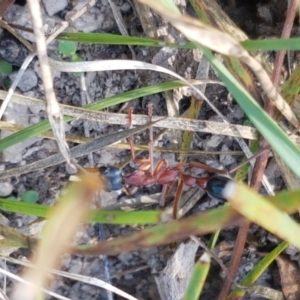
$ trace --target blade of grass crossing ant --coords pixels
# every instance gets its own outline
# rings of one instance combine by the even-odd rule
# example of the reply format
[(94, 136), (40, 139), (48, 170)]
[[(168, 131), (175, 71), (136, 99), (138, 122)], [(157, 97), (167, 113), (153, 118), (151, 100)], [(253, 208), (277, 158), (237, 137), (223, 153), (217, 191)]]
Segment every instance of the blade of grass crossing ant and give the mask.
[[(238, 284), (246, 288), (251, 286), (262, 274), (279, 255), (287, 248), (289, 244), (287, 242), (283, 242), (280, 244), (273, 250), (268, 254), (242, 279), (242, 281)], [(229, 295), (226, 299), (227, 300), (237, 300), (242, 298), (245, 294), (247, 290), (242, 288), (236, 287)]]
[(190, 278), (188, 286), (183, 299), (186, 300), (198, 300), (201, 293), (207, 277), (210, 268), (211, 258), (210, 260), (210, 255), (206, 252), (204, 252), (195, 265), (191, 278)]
[[(183, 236), (187, 237), (192, 233), (197, 234), (214, 232), (225, 226), (235, 214), (229, 206), (224, 207), (215, 209), (207, 213), (192, 217), (192, 219), (187, 220), (174, 226), (175, 223), (163, 225), (159, 225), (159, 234), (157, 238), (148, 241), (143, 240), (144, 247), (148, 247), (160, 244), (164, 244), (169, 235), (175, 237), (184, 229), (186, 231), (185, 225), (190, 228)], [(94, 211), (89, 211), (86, 221), (90, 222), (112, 224), (153, 224), (161, 221), (163, 217), (160, 212), (156, 211), (123, 212), (121, 211)], [(0, 208), (5, 211), (31, 215), (41, 217), (46, 217), (50, 208), (47, 206), (35, 204), (16, 202), (6, 199), (0, 199)], [(286, 191), (268, 199), (270, 205), (275, 205), (289, 213), (295, 213), (300, 207), (300, 190), (295, 191)], [(131, 248), (131, 250), (139, 248), (139, 242), (141, 237), (145, 236), (153, 235), (156, 230), (151, 229), (149, 233), (141, 231), (141, 235), (136, 236), (136, 234), (123, 238), (116, 238), (113, 243), (101, 244), (105, 249), (105, 253), (108, 254), (113, 250), (118, 254), (123, 247), (118, 245), (122, 245), (126, 246), (127, 242), (136, 240), (136, 248)], [(194, 222), (192, 228), (190, 222)], [(101, 250), (98, 251), (101, 255)]]
[(293, 219), (265, 198), (250, 189), (241, 183), (237, 183), (232, 181), (227, 184), (224, 190), (223, 195), (231, 204), (234, 209), (251, 221), (259, 225), (275, 235), (288, 242), (295, 245), (296, 247), (300, 247), (300, 236), (299, 238), (300, 226)]
[[(237, 170), (237, 171), (234, 178), (237, 181), (243, 181), (245, 180), (251, 166), (250, 163), (248, 163)], [(220, 233), (220, 230), (219, 230), (215, 232), (211, 236), (208, 247), (212, 250), (215, 246), (217, 242), (218, 237)], [(259, 147), (259, 145), (258, 141), (251, 141), (250, 150), (253, 153), (257, 152)], [(246, 160), (246, 158), (243, 159)], [(227, 205), (229, 204), (224, 204)]]
[[(160, 222), (163, 218), (162, 213), (158, 211), (141, 211), (137, 212), (133, 211), (123, 212), (125, 211), (119, 211), (91, 210), (86, 220), (88, 222), (114, 224), (154, 224)], [(7, 199), (0, 198), (0, 209), (4, 211), (40, 217), (46, 217), (50, 208), (49, 206), (38, 204), (27, 203), (14, 201)], [(300, 208), (300, 190), (293, 191), (287, 191), (280, 193), (273, 197), (266, 198), (269, 202), (277, 207), (281, 210), (289, 214), (297, 212)], [(212, 240), (209, 245), (210, 250), (215, 246)]]

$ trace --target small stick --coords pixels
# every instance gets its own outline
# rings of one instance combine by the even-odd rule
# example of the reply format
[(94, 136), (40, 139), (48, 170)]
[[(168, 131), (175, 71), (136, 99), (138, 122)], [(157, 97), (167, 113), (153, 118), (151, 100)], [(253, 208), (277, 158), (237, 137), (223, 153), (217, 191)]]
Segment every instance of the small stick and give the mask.
[(162, 188), (161, 194), (160, 196), (160, 200), (159, 205), (162, 209), (165, 205), (165, 198), (167, 193), (168, 185), (166, 184), (164, 184)]
[[(151, 126), (149, 126), (149, 141), (148, 145), (149, 149), (150, 169), (151, 176), (153, 176), (154, 172), (154, 168), (153, 153), (153, 127)], [(152, 123), (153, 108), (153, 104), (151, 103), (149, 103), (148, 106), (148, 112), (149, 122)]]
[[(135, 153), (134, 142), (133, 137), (132, 135), (128, 137), (128, 140), (130, 147), (131, 156), (133, 161), (135, 161), (136, 156)], [(132, 119), (133, 109), (134, 108), (130, 107), (128, 113), (128, 128), (131, 129), (132, 127)]]
[(246, 160), (242, 162), (236, 166), (234, 167), (230, 170), (227, 172), (230, 174), (234, 172), (243, 166), (249, 163), (250, 163), (251, 160), (255, 159), (260, 156), (264, 153), (270, 151), (272, 147), (268, 146), (264, 148), (263, 148), (252, 156), (250, 157)]

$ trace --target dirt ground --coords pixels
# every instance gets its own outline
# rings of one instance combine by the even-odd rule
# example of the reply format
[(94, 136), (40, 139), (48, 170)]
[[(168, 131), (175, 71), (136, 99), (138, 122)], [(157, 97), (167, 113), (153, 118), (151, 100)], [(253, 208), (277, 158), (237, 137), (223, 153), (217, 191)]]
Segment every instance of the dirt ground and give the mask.
[[(161, 272), (176, 249), (168, 246), (148, 249), (101, 258), (93, 257), (66, 256), (63, 260), (63, 270), (88, 276), (105, 279), (109, 270), (112, 284), (139, 299), (160, 299), (155, 279)], [(234, 8), (230, 5), (231, 1), (220, 1), (221, 6), (234, 22), (252, 38), (259, 38), (280, 35), (284, 14), (278, 14), (279, 7), (283, 1), (244, 1), (236, 1)], [(148, 71), (109, 71), (85, 74), (87, 93), (92, 101), (141, 87), (152, 85), (164, 81), (170, 77)], [(71, 172), (63, 163), (40, 171), (26, 174), (4, 181), (11, 189), (10, 195), (19, 196), (25, 191), (32, 190), (39, 192), (39, 204), (53, 204), (68, 180)], [(236, 280), (240, 280), (265, 254), (279, 242), (259, 227), (252, 225), (250, 233), (252, 241), (247, 244)], [(74, 24), (75, 30), (81, 30), (91, 27), (90, 31), (119, 34), (119, 30), (108, 1), (99, 0), (89, 13), (83, 15), (80, 21)], [(112, 299), (105, 290), (62, 277), (56, 277), (51, 287), (57, 293), (74, 300), (80, 299), (89, 300)], [(57, 151), (54, 141), (38, 138), (9, 156), (15, 158), (18, 154), (22, 154), (19, 160), (3, 158), (0, 165), (2, 170), (28, 163), (49, 156)], [(76, 106), (86, 105), (86, 100), (82, 96), (82, 87), (79, 77), (66, 73), (56, 73), (54, 79), (54, 84), (56, 95), (60, 103)], [(232, 123), (243, 124), (246, 118), (226, 89), (219, 85), (207, 84), (205, 94), (213, 103)], [(78, 45), (77, 53), (84, 60), (115, 59), (132, 59), (132, 52), (127, 46)], [(78, 235), (79, 242), (86, 243), (95, 239), (123, 236), (142, 229), (142, 226), (131, 226), (95, 225), (86, 225)], [(161, 93), (131, 101), (126, 107), (120, 106), (110, 107), (108, 111), (127, 113), (131, 106), (135, 114), (147, 114), (147, 103), (152, 103), (154, 116), (165, 116), (169, 114), (165, 99), (166, 95)], [(108, 134), (125, 128), (121, 126), (77, 119), (67, 124), (67, 133), (87, 137), (96, 137)], [(202, 133), (196, 133), (192, 145), (193, 150), (220, 151), (240, 151), (239, 147), (233, 138)], [(78, 163), (82, 166), (118, 165), (130, 156), (129, 150), (110, 148), (97, 151), (87, 157), (78, 158)], [(18, 69), (27, 52), (11, 35), (3, 31), (0, 37), (1, 57), (14, 63), (14, 73)], [(197, 55), (191, 50), (182, 50), (169, 54), (175, 57), (171, 68), (186, 78), (194, 78), (198, 67)], [(127, 0), (114, 0), (130, 35), (145, 36), (132, 2)], [(222, 271), (218, 263), (213, 260), (209, 276), (200, 299), (207, 300), (216, 299), (222, 284)], [(238, 228), (232, 228), (222, 231), (215, 252), (226, 266), (229, 262)], [(239, 163), (242, 157), (227, 155), (212, 155), (208, 153), (189, 158), (230, 169)], [(44, 94), (37, 63), (33, 61), (28, 68), (34, 73), (31, 82), (37, 79), (34, 85), (16, 91), (32, 97), (43, 99)], [(281, 290), (278, 269), (274, 264), (258, 280), (257, 284), (275, 289)], [(159, 48), (133, 47), (137, 60), (159, 63)], [(26, 116), (25, 127), (47, 118), (44, 111), (28, 111), (13, 111), (12, 114), (21, 114)], [(182, 133), (167, 132), (155, 143), (161, 147), (168, 148), (176, 145), (176, 139), (181, 138)], [(191, 92), (186, 90), (174, 96), (178, 104), (180, 114), (190, 106)], [(11, 226), (22, 227), (35, 219), (12, 214), (5, 214)], [(12, 23), (16, 22), (16, 17), (26, 13), (27, 6), (12, 5), (5, 18)], [(198, 205), (191, 210), (189, 215), (220, 204), (204, 195)], [(199, 118), (203, 120), (217, 120), (216, 115), (208, 105), (204, 103)], [(276, 171), (276, 166), (270, 162), (269, 171), (271, 181), (280, 189), (283, 182)], [(50, 17), (46, 12), (47, 18), (53, 18), (57, 21), (64, 17), (73, 8), (70, 3)], [(155, 153), (155, 161), (165, 158), (174, 163), (179, 160), (179, 155), (172, 153)], [(142, 195), (160, 192), (161, 186), (140, 189), (137, 193)], [(144, 132), (135, 137), (135, 143), (147, 144), (148, 133)], [(49, 46), (49, 55), (55, 55), (57, 47), (56, 42)], [(118, 203), (118, 196), (114, 194), (110, 199), (108, 206)], [(14, 57), (9, 59), (13, 49), (18, 52), (19, 61)], [(20, 269), (8, 263), (8, 269), (17, 273)], [(217, 79), (213, 70), (209, 69), (208, 78)], [(125, 167), (124, 172), (131, 172), (134, 166), (132, 162), (129, 166)], [(18, 257), (27, 254), (19, 250), (11, 255)], [(244, 299), (258, 300), (264, 298), (247, 295)], [(2, 77), (0, 83), (4, 89), (6, 77)], [(203, 252), (199, 247), (196, 255), (197, 259)], [(210, 236), (203, 236), (202, 241), (206, 243)], [(7, 290), (14, 286), (9, 280)], [(148, 207), (152, 209), (157, 208), (157, 203)], [(141, 157), (147, 157), (149, 152), (144, 152)], [(263, 12), (269, 8), (266, 18)], [(191, 12), (191, 7), (187, 6), (186, 11)], [(113, 299), (122, 299), (115, 295)], [(249, 17), (243, 18), (246, 12)], [(156, 134), (160, 131), (155, 129)]]

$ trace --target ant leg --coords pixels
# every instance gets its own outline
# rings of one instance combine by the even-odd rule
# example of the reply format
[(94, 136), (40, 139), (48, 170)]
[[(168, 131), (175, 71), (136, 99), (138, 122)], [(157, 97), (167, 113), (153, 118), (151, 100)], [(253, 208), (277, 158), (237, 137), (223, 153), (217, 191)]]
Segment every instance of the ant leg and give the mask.
[(173, 208), (173, 219), (178, 219), (179, 206), (182, 193), (184, 184), (183, 180), (181, 180), (178, 186), (174, 201)]
[(164, 184), (162, 188), (162, 190), (160, 198), (159, 206), (162, 208), (165, 206), (165, 197), (166, 199), (167, 190), (169, 185), (168, 184)]
[(163, 159), (159, 161), (156, 166), (155, 170), (153, 172), (154, 175), (159, 173), (159, 172), (168, 168), (169, 168), (169, 164), (167, 160)]
[[(153, 153), (153, 127), (151, 126), (149, 126), (149, 141), (148, 146), (149, 150), (150, 168), (150, 174), (153, 175), (154, 171)], [(149, 122), (152, 123), (153, 107), (153, 106), (150, 102), (148, 105), (148, 114)]]
[[(128, 136), (128, 140), (130, 147), (131, 156), (133, 161), (135, 160), (135, 154), (134, 143), (133, 136), (130, 136), (129, 138)], [(132, 119), (133, 109), (134, 108), (130, 107), (128, 113), (128, 124), (129, 130), (132, 126)]]
[(205, 164), (201, 162), (191, 162), (186, 165), (189, 167), (196, 168), (205, 170), (206, 171), (212, 173), (228, 175), (228, 171), (226, 170), (217, 169)]
[(266, 146), (268, 147), (263, 148), (259, 151), (244, 161), (243, 161), (235, 167), (228, 171), (229, 175), (230, 174), (234, 172), (238, 169), (247, 164), (252, 160), (255, 159), (267, 151), (270, 151), (271, 150), (270, 146)]

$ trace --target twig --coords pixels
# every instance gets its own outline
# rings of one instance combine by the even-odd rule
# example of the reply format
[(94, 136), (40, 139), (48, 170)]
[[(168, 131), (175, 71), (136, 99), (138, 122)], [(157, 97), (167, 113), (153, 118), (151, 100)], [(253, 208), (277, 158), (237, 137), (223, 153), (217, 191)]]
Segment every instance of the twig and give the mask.
[(25, 39), (13, 28), (5, 21), (0, 19), (0, 26), (7, 30), (8, 31), (14, 36), (22, 43), (25, 45), (30, 52), (34, 52), (34, 47)]
[(36, 55), (37, 54), (33, 53), (28, 56), (27, 56), (22, 65), (14, 81), (10, 87), (0, 108), (0, 119), (1, 119), (9, 103), (20, 80), (28, 66)]
[(40, 64), (41, 72), (47, 104), (47, 115), (57, 142), (60, 151), (69, 165), (71, 161), (69, 154), (69, 147), (65, 139), (65, 131), (63, 117), (62, 113), (54, 92), (52, 77), (47, 54), (46, 41), (43, 28), (42, 16), (39, 1), (37, 0), (29, 0), (28, 4), (31, 14), (36, 42), (37, 51)]

